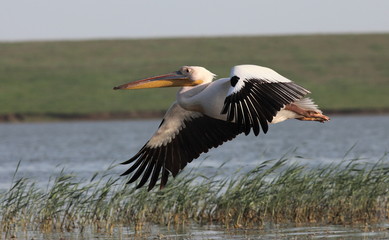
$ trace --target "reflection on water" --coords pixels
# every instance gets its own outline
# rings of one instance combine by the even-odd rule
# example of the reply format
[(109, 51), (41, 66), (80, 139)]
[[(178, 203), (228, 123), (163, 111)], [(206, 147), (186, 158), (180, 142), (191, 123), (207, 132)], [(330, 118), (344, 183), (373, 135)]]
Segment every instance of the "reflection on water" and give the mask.
[[(77, 122), (0, 124), (0, 190), (9, 187), (18, 162), (22, 161), (18, 173), (18, 177), (24, 176), (46, 185), (49, 178), (64, 168), (66, 172), (71, 172), (82, 178), (90, 179), (94, 172), (104, 170), (113, 164), (117, 164), (127, 159), (136, 153), (155, 131), (159, 124), (159, 120), (135, 121)], [(273, 159), (279, 159), (286, 153), (291, 161), (299, 161), (305, 164), (315, 165), (339, 161), (343, 159), (348, 150), (352, 149), (346, 158), (360, 158), (372, 161), (376, 161), (389, 151), (389, 116), (334, 116), (329, 123), (303, 122), (291, 120), (271, 126), (269, 132), (256, 137), (252, 135), (247, 136), (241, 135), (227, 143), (202, 155), (185, 169), (187, 171), (191, 168), (199, 169), (202, 173), (213, 173), (216, 167), (227, 161), (221, 170), (227, 175), (239, 168), (249, 169), (266, 160)], [(119, 165), (111, 171), (118, 174), (124, 171), (127, 167)]]
[[(158, 236), (164, 239), (386, 239), (389, 237), (388, 224), (379, 225), (368, 228), (365, 226), (361, 226), (349, 227), (329, 225), (324, 226), (310, 225), (306, 225), (300, 226), (272, 224), (263, 226), (257, 229), (231, 229), (227, 230), (217, 225), (210, 225), (202, 226), (194, 224), (191, 224), (186, 226), (182, 226), (181, 229), (169, 229), (158, 226), (150, 226), (144, 231), (142, 233), (145, 238)], [(135, 233), (131, 232), (126, 236), (129, 239), (137, 236)]]
[(17, 239), (65, 239), (69, 240), (84, 239), (110, 239), (114, 240), (123, 239), (302, 239), (300, 240), (309, 239), (348, 239), (352, 240), (361, 239), (389, 239), (389, 224), (384, 224), (372, 226), (344, 226), (324, 225), (326, 226), (310, 225), (297, 226), (289, 225), (266, 225), (256, 229), (231, 229), (227, 230), (217, 225), (208, 225), (188, 224), (173, 228), (163, 227), (165, 226), (148, 225), (144, 226), (141, 232), (136, 233), (131, 229), (127, 228), (117, 229), (112, 233), (99, 233), (95, 231), (88, 230), (83, 233), (72, 232), (43, 234), (39, 232), (33, 231), (18, 234)]

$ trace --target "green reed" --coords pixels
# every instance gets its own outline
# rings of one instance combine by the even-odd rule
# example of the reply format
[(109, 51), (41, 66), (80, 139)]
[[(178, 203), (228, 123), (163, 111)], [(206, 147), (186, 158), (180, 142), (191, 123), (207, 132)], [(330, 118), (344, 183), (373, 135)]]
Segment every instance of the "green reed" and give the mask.
[(164, 189), (147, 192), (145, 188), (135, 190), (135, 184), (126, 184), (126, 179), (113, 176), (107, 172), (96, 174), (89, 180), (80, 180), (74, 176), (62, 172), (49, 183), (47, 189), (38, 188), (34, 182), (26, 178), (14, 179), (11, 187), (0, 194), (0, 222), (2, 235), (20, 231), (36, 230), (45, 232), (68, 231), (83, 231), (91, 228), (97, 231), (112, 232), (115, 228), (130, 227), (139, 232), (147, 223), (175, 226), (192, 222), (203, 224), (215, 223), (222, 224), (227, 228), (236, 227), (260, 227), (265, 223), (306, 223), (339, 224), (368, 223), (387, 221), (389, 217), (389, 167), (388, 158), (385, 154), (381, 159), (372, 163), (356, 159), (344, 161), (338, 164), (325, 165), (313, 168), (298, 164), (289, 164), (287, 157), (277, 160), (263, 162), (247, 173), (238, 172), (232, 176), (223, 178), (220, 174), (208, 177), (191, 172), (179, 175), (176, 179), (172, 179)]

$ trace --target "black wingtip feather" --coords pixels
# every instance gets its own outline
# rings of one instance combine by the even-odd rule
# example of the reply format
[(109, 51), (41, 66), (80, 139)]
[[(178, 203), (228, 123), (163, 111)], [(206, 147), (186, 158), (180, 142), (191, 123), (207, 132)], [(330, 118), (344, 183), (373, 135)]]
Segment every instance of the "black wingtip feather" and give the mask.
[(160, 189), (163, 189), (166, 185), (168, 180), (169, 174), (168, 170), (165, 167), (162, 172), (161, 182), (160, 185)]
[(148, 161), (143, 161), (141, 165), (137, 168), (136, 172), (134, 173), (129, 181), (129, 183), (135, 182), (144, 171), (147, 165), (148, 165)]
[[(269, 128), (267, 123), (272, 121), (274, 117), (285, 105), (300, 99), (310, 92), (302, 87), (292, 82), (270, 82), (259, 79), (246, 79), (244, 82), (244, 86), (237, 92), (235, 92), (225, 98), (222, 114), (227, 114), (227, 121), (236, 121), (237, 124), (241, 125), (243, 130), (247, 136), (252, 128), (256, 137), (260, 132), (258, 124), (258, 121), (264, 133), (267, 133)], [(250, 99), (250, 103), (246, 102)]]
[(166, 186), (170, 174), (174, 177), (190, 162), (200, 156), (201, 153), (206, 152), (211, 148), (216, 147), (227, 141), (232, 139), (237, 135), (247, 130), (235, 123), (215, 119), (202, 115), (203, 116), (189, 119), (184, 119), (182, 124), (183, 128), (179, 131), (178, 135), (174, 136), (169, 143), (157, 147), (153, 147), (146, 145), (132, 158), (132, 162), (136, 161), (123, 175), (133, 173), (128, 183), (132, 183), (141, 177), (140, 182), (136, 185), (136, 189), (142, 187), (149, 181), (147, 190), (150, 191), (160, 180), (160, 189)]
[(136, 160), (137, 159), (139, 155), (138, 156), (139, 152), (138, 154), (128, 160), (125, 161), (120, 163), (120, 164), (124, 165), (129, 164)]
[(149, 184), (148, 189), (149, 192), (156, 184), (156, 182), (157, 182), (161, 171), (161, 167), (162, 167), (158, 162), (157, 164), (154, 168)]
[(152, 158), (148, 165), (146, 169), (143, 173), (143, 175), (138, 185), (139, 186), (143, 186), (148, 180), (149, 179), (153, 169), (154, 169), (155, 165), (155, 161), (154, 158)]

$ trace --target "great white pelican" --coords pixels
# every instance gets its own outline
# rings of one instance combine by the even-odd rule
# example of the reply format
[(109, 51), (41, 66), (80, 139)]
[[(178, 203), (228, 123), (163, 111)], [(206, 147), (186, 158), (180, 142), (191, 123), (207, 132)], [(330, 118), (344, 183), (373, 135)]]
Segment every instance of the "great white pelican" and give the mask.
[(149, 179), (148, 190), (152, 189), (160, 178), (160, 189), (165, 186), (170, 174), (174, 177), (189, 163), (211, 148), (215, 148), (242, 133), (248, 135), (251, 129), (256, 137), (261, 130), (266, 134), (270, 124), (277, 123), (289, 119), (324, 122), (330, 120), (318, 108), (311, 99), (304, 97), (309, 91), (269, 68), (253, 65), (239, 65), (232, 68), (228, 78), (223, 78), (213, 81), (215, 75), (203, 67), (195, 66), (184, 66), (174, 72), (128, 83), (115, 87), (114, 90), (125, 89), (137, 89), (167, 87), (181, 87), (177, 93), (176, 100), (167, 111), (157, 131), (136, 155), (122, 164), (128, 164), (133, 163), (131, 167), (121, 175), (132, 174), (129, 183), (133, 182), (142, 177), (136, 187), (141, 188)]

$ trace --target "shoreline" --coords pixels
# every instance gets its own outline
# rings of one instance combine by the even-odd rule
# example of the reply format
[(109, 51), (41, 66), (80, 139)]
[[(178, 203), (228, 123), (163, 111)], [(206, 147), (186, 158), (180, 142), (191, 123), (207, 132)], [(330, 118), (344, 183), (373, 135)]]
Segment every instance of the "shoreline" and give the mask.
[[(152, 119), (161, 118), (165, 115), (165, 110), (154, 110), (150, 111), (143, 111), (121, 112), (114, 112), (92, 113), (18, 113), (0, 114), (0, 123), (25, 122), (36, 122), (59, 121), (93, 121), (116, 120), (143, 119)], [(345, 109), (341, 110), (322, 110), (328, 115), (385, 115), (389, 114), (389, 109)]]

